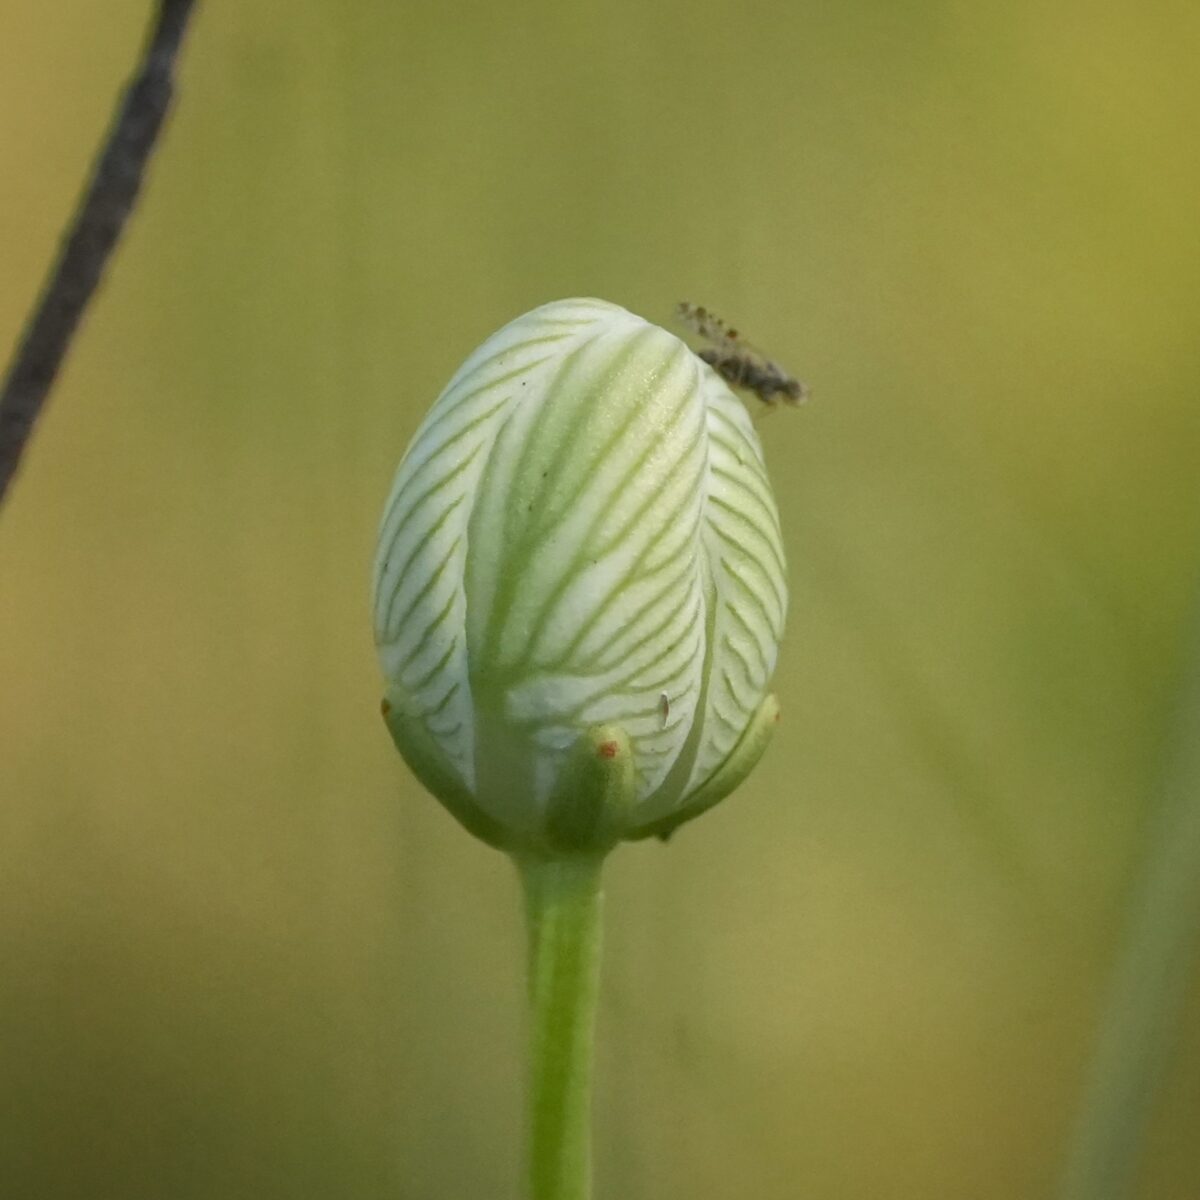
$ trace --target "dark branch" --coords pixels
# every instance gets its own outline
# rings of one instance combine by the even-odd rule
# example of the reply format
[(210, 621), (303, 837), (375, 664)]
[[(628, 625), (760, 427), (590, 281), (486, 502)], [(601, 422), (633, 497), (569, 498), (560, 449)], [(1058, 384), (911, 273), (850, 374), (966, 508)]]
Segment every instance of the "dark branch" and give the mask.
[(122, 100), (72, 224), (37, 307), (30, 318), (0, 394), (0, 504), (16, 472), (24, 450), (78, 326), (137, 199), (143, 177), (172, 98), (174, 66), (195, 0), (159, 0), (158, 12), (137, 71)]

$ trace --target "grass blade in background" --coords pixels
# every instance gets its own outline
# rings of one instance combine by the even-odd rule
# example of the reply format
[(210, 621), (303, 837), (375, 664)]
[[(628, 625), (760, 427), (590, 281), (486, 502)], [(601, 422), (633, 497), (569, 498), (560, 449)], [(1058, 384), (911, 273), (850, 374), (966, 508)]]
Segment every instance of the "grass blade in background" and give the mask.
[(1200, 595), (1193, 606), (1173, 722), (1164, 739), (1160, 801), (1148, 851), (1136, 888), (1100, 1024), (1095, 1050), (1069, 1153), (1060, 1200), (1122, 1200), (1135, 1194), (1145, 1135), (1175, 1043), (1200, 930)]

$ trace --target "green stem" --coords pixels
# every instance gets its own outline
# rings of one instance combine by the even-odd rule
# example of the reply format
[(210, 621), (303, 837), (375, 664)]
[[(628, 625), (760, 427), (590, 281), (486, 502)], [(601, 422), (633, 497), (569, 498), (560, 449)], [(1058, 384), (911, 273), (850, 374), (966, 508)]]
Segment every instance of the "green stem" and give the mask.
[(600, 879), (603, 856), (580, 855), (554, 859), (521, 859), (516, 862), (524, 885), (529, 937), (529, 990), (532, 1013), (528, 1175), (530, 1200), (588, 1200), (591, 1194), (590, 1163), (590, 1120), (594, 1031), (599, 972), (601, 896)]
[(1160, 787), (1158, 820), (1111, 982), (1061, 1188), (1060, 1200), (1123, 1200), (1133, 1194), (1146, 1131), (1180, 1028), (1187, 984), (1200, 940), (1200, 603), (1198, 599), (1192, 634), (1192, 651), (1180, 689)]

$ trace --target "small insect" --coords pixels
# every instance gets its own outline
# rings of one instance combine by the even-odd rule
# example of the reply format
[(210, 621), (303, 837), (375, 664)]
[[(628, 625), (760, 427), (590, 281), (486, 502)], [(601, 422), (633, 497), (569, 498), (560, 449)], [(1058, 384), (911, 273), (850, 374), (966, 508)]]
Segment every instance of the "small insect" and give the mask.
[(667, 692), (661, 692), (659, 698), (658, 709), (663, 727), (666, 726), (670, 711), (670, 699)]
[(808, 399), (808, 387), (761, 351), (741, 337), (740, 333), (708, 309), (682, 301), (677, 308), (677, 318), (711, 345), (697, 351), (698, 357), (709, 365), (731, 386), (752, 393), (765, 405), (772, 408), (781, 402), (797, 406)]

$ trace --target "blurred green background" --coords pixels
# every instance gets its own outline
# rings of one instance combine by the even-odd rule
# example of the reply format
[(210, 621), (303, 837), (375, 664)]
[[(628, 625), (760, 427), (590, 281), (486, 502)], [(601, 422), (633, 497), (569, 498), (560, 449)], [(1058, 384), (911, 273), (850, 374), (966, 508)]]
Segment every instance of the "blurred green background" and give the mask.
[[(784, 518), (794, 602), (776, 684), (786, 718), (764, 763), (738, 795), (670, 843), (624, 848), (610, 864), (596, 1125), (599, 1199), (1002, 1200), (1054, 1197), (1124, 921), (1145, 859), (1200, 546), (1200, 155), (1200, 8), (1177, 0), (783, 3), (395, 4), (377, 0), (244, 0), (204, 5), (185, 56), (183, 97), (139, 213), (0, 520), (0, 1195), (26, 1198), (516, 1200), (521, 1128), (523, 965), (517, 882), (504, 858), (471, 841), (407, 776), (379, 720), (367, 591), (375, 528), (393, 469), (418, 420), (461, 358), (499, 324), (547, 299), (591, 293), (665, 322), (680, 298), (712, 305), (812, 383), (814, 402), (760, 423)], [(143, 1), (0, 2), (0, 337), (15, 339), (146, 22)], [(1196, 973), (1151, 1113), (1136, 1195), (1147, 1200), (1200, 1196), (1200, 972)]]

